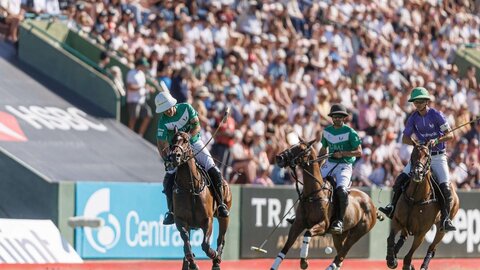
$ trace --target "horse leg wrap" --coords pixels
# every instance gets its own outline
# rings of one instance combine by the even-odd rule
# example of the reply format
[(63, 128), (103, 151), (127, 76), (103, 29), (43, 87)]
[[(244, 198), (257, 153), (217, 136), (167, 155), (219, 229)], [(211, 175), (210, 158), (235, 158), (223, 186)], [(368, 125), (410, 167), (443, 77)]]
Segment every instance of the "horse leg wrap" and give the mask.
[(213, 259), (217, 256), (217, 252), (211, 248), (209, 244), (207, 243), (202, 243), (202, 246), (201, 244), (202, 249), (205, 253), (210, 259)]
[(332, 262), (332, 264), (328, 266), (329, 267), (325, 270), (339, 270), (340, 268), (340, 266), (338, 266), (334, 263), (336, 262)]
[(277, 270), (279, 266), (285, 257), (285, 253), (284, 255), (281, 251), (277, 256), (271, 268), (271, 270)]
[(311, 239), (311, 235), (310, 231), (307, 231), (304, 235), (303, 242), (301, 248), (300, 254), (300, 258), (307, 258), (308, 255), (309, 243)]
[(407, 236), (402, 236), (404, 235), (400, 236), (399, 240), (398, 241), (395, 245), (395, 254), (398, 254), (399, 251), (403, 245), (407, 238)]

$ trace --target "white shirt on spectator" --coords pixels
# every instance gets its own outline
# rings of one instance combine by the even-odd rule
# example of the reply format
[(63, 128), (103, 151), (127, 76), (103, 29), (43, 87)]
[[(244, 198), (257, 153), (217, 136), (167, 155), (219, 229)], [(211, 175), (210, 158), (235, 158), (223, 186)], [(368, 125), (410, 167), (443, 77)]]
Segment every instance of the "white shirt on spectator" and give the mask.
[(57, 15), (61, 13), (60, 12), (59, 4), (58, 0), (34, 0), (33, 3), (34, 3), (34, 7), (33, 8), (35, 12), (40, 13), (44, 13), (53, 15)]
[(230, 31), (227, 26), (223, 26), (219, 28), (218, 27), (214, 27), (212, 31), (213, 39), (217, 45), (223, 48), (226, 47), (228, 38), (229, 38), (229, 31)]
[(354, 164), (352, 175), (352, 178), (363, 179), (369, 179), (369, 177), (371, 174), (373, 170), (373, 168), (372, 164), (370, 160), (366, 160), (362, 157), (359, 161)]
[(137, 91), (132, 91), (128, 90), (127, 93), (127, 103), (137, 103), (144, 104), (146, 100), (146, 95), (147, 91), (145, 87), (146, 83), (146, 79), (145, 74), (143, 71), (135, 69), (131, 69), (127, 74), (127, 84), (131, 84), (135, 85), (140, 86), (139, 90)]
[(8, 13), (12, 15), (19, 15), (21, 10), (21, 1), (19, 0), (0, 0), (0, 6), (6, 10), (7, 10)]
[(462, 162), (454, 167), (451, 173), (452, 175), (451, 177), (453, 181), (454, 181), (458, 184), (460, 184), (464, 182), (467, 178), (468, 176), (468, 172), (467, 174), (468, 169), (466, 165)]

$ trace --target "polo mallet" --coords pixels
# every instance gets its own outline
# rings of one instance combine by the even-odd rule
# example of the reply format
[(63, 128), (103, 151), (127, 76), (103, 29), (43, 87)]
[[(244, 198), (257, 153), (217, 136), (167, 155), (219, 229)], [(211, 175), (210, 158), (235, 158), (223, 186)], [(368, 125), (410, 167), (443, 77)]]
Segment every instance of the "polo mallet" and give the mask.
[(259, 247), (253, 246), (252, 245), (250, 249), (253, 251), (255, 251), (267, 254), (267, 250), (263, 249), (263, 248), (273, 234), (278, 228), (281, 223), (282, 225), (282, 223), (285, 218), (295, 206), (298, 202), (300, 198), (298, 198), (294, 204), (292, 206), (286, 213), (282, 218), (280, 221), (270, 233)]
[(477, 116), (477, 117), (470, 121), (460, 125), (451, 130), (447, 133), (452, 133), (452, 132), (461, 128), (467, 125), (477, 121), (480, 121), (480, 116)]

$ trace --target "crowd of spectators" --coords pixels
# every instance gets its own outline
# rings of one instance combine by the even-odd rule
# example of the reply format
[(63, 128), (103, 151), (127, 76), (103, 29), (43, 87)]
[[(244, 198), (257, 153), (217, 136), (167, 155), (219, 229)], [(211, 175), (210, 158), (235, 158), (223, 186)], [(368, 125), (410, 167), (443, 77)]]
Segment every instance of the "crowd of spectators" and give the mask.
[[(59, 4), (67, 15), (69, 27), (86, 34), (110, 52), (122, 56), (125, 62), (131, 64), (146, 60), (144, 72), (159, 83), (164, 83), (178, 101), (192, 103), (198, 111), (206, 141), (219, 128), (211, 146), (212, 152), (230, 182), (266, 185), (293, 184), (288, 172), (275, 166), (273, 158), (299, 136), (307, 140), (320, 138), (323, 128), (330, 123), (328, 115), (331, 103), (343, 103), (352, 114), (347, 123), (356, 129), (362, 139), (363, 155), (354, 166), (353, 185), (390, 186), (410, 157), (411, 147), (401, 144), (401, 136), (407, 116), (415, 109), (407, 101), (411, 89), (416, 86), (425, 86), (436, 99), (430, 104), (445, 113), (452, 128), (480, 115), (480, 88), (476, 79), (477, 68), (471, 67), (461, 74), (454, 62), (456, 51), (465, 47), (476, 48), (480, 38), (480, 19), (478, 15), (478, 1), (456, 0), (341, 0), (256, 0), (199, 0), (195, 1), (171, 0), (138, 1), (132, 0), (91, 1)], [(480, 126), (478, 122), (456, 131), (456, 139), (448, 145), (452, 182), (463, 188), (477, 188), (480, 184), (480, 154), (479, 150)], [(227, 107), (231, 108), (231, 116), (225, 125), (220, 122)]]

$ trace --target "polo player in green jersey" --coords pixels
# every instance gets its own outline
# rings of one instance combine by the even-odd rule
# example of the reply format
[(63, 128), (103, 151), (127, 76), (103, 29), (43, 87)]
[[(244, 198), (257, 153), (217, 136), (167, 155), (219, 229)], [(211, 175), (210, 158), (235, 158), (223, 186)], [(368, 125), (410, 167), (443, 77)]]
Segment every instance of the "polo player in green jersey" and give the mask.
[[(213, 182), (213, 186), (216, 190), (216, 199), (218, 203), (218, 213), (219, 217), (229, 217), (229, 212), (223, 201), (222, 184), (223, 177), (220, 171), (215, 164), (208, 149), (200, 139), (200, 133), (201, 129), (198, 114), (190, 104), (184, 103), (177, 103), (177, 100), (171, 96), (170, 92), (164, 91), (158, 94), (155, 99), (156, 109), (156, 113), (161, 114), (158, 121), (157, 138), (157, 148), (164, 161), (167, 160), (166, 153), (163, 151), (169, 146), (174, 135), (174, 129), (176, 128), (180, 131), (187, 132), (190, 136), (190, 143), (196, 154), (196, 160), (207, 172)], [(167, 198), (168, 209), (163, 222), (164, 225), (169, 225), (174, 223), (172, 194), (176, 168), (169, 168), (166, 166), (166, 173), (164, 181), (164, 192)]]
[(356, 131), (350, 127), (344, 124), (346, 118), (350, 115), (342, 104), (333, 104), (328, 115), (332, 118), (333, 125), (328, 126), (324, 129), (321, 142), (322, 146), (319, 153), (319, 157), (329, 153), (333, 153), (321, 167), (321, 173), (323, 177), (333, 177), (336, 182), (335, 196), (336, 200), (336, 218), (329, 229), (332, 234), (343, 234), (343, 221), (346, 209), (348, 205), (348, 189), (351, 185), (352, 169), (352, 165), (355, 161), (357, 157), (361, 157), (362, 152), (361, 141)]

